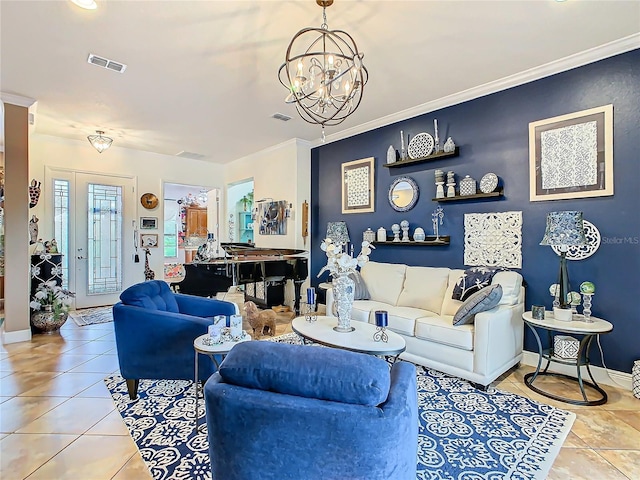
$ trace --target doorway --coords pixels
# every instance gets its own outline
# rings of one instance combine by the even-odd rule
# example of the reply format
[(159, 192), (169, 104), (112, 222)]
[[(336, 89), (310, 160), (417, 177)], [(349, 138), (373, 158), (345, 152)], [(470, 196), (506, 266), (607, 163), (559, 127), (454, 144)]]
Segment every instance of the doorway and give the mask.
[(254, 185), (254, 180), (252, 178), (229, 184), (227, 188), (227, 209), (228, 241), (234, 243), (234, 242), (245, 243), (255, 243), (253, 225)]
[(133, 258), (134, 246), (133, 236), (134, 232), (133, 222), (135, 209), (134, 188), (134, 178), (48, 169), (46, 180), (53, 193), (53, 201), (48, 203), (53, 211), (47, 213), (47, 218), (53, 218), (53, 235), (57, 242), (59, 251), (62, 255), (63, 282), (75, 295), (75, 308), (84, 308), (116, 304), (123, 288), (129, 284), (126, 265), (128, 260)]

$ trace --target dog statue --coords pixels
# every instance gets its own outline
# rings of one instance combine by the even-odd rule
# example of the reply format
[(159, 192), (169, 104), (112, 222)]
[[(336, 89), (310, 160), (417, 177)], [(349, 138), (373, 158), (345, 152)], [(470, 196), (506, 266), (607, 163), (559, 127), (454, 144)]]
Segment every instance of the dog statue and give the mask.
[(259, 310), (254, 302), (248, 300), (244, 305), (247, 320), (251, 327), (253, 328), (254, 338), (258, 338), (264, 334), (265, 327), (267, 328), (270, 336), (274, 336), (275, 334), (277, 314), (272, 310)]

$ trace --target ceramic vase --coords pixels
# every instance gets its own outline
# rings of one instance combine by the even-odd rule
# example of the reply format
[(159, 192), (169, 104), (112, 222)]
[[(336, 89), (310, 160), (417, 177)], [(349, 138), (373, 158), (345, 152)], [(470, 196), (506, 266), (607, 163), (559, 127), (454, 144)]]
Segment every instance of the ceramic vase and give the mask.
[(44, 305), (41, 310), (34, 312), (31, 316), (31, 324), (41, 333), (52, 334), (57, 332), (65, 323), (68, 317), (68, 313), (64, 312), (57, 315), (53, 311), (51, 305)]
[(339, 273), (333, 277), (333, 281), (332, 282), (335, 306), (338, 318), (338, 325), (332, 329), (338, 332), (350, 332), (355, 330), (350, 324), (352, 307), (354, 299), (355, 287), (354, 281), (348, 276), (348, 273)]

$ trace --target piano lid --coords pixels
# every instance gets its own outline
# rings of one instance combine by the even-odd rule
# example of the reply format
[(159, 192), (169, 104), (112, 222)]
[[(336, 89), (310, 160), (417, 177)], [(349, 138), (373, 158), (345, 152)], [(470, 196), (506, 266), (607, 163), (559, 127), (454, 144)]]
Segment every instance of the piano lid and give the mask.
[(279, 248), (257, 247), (253, 244), (245, 243), (221, 243), (220, 245), (227, 255), (234, 257), (246, 257), (279, 256), (281, 257), (286, 256), (290, 256), (306, 254), (306, 250), (286, 248)]

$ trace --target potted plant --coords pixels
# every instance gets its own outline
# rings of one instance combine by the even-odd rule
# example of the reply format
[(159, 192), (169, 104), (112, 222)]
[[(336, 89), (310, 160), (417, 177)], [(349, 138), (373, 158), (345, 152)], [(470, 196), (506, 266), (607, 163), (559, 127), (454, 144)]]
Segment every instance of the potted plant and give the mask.
[(50, 280), (42, 283), (38, 286), (29, 307), (35, 310), (31, 317), (31, 323), (37, 329), (47, 333), (53, 333), (60, 329), (67, 319), (72, 300), (75, 294), (58, 286), (54, 280)]

